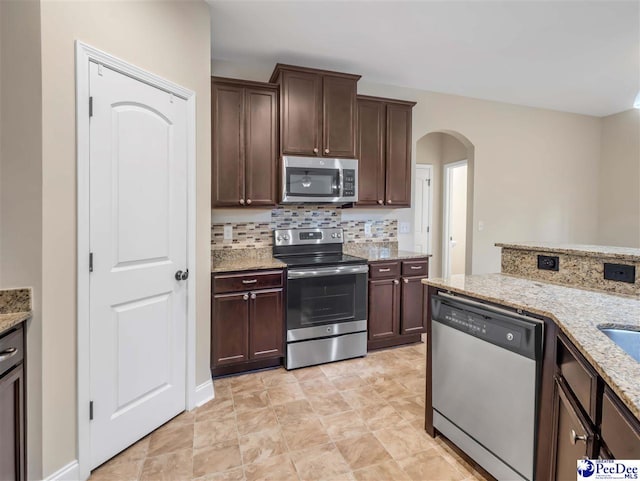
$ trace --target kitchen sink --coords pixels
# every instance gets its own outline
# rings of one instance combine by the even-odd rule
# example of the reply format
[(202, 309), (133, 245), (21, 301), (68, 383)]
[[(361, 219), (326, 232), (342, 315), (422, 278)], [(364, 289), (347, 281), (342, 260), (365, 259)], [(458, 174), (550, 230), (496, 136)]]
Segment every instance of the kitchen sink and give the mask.
[(600, 330), (615, 343), (637, 361), (640, 362), (640, 331), (622, 328), (608, 327), (601, 327)]

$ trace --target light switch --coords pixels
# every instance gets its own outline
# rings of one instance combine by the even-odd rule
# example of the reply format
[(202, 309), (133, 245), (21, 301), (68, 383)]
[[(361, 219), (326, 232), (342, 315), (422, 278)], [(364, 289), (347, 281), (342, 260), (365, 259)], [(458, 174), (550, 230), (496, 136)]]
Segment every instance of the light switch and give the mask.
[(231, 225), (225, 225), (224, 228), (224, 240), (232, 240), (233, 238), (233, 226)]

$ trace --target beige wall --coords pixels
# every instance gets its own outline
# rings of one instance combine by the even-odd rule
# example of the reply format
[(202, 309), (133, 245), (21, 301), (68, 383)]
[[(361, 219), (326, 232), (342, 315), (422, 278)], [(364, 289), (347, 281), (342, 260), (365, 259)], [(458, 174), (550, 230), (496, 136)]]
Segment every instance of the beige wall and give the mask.
[(634, 247), (640, 247), (640, 110), (634, 109), (603, 118), (602, 141), (600, 172), (598, 223), (598, 242), (604, 244)]
[(86, 2), (64, 1), (44, 1), (42, 6), (42, 87), (43, 163), (43, 285), (42, 298), (44, 315), (43, 322), (43, 475), (48, 475), (76, 458), (76, 281), (75, 277), (76, 237), (75, 79), (74, 42), (79, 40), (194, 91), (197, 96), (196, 152), (197, 158), (197, 296), (197, 382), (202, 383), (210, 377), (209, 371), (210, 201), (210, 28), (209, 9), (203, 1), (140, 2), (94, 1)]
[[(469, 177), (473, 177), (473, 225), (471, 247), (473, 273), (495, 272), (500, 270), (500, 249), (494, 246), (494, 242), (523, 240), (591, 243), (597, 240), (597, 194), (599, 169), (601, 122), (599, 118), (526, 107), (367, 82), (366, 76), (359, 82), (358, 93), (418, 101), (413, 113), (414, 162), (417, 141), (429, 132), (451, 131), (460, 133), (472, 143), (474, 148), (473, 172), (469, 169)], [(249, 66), (214, 60), (212, 66), (215, 75), (237, 77), (265, 81), (274, 67), (267, 64)], [(414, 222), (411, 209), (397, 209), (393, 214), (400, 221)], [(412, 233), (398, 236), (401, 248), (413, 248), (414, 237)], [(478, 221), (484, 222), (484, 230), (478, 231)]]
[(0, 1), (0, 113), (2, 120), (0, 127), (0, 217), (2, 226), (0, 232), (0, 288), (32, 286), (34, 296), (34, 310), (32, 320), (27, 323), (27, 410), (28, 474), (31, 479), (37, 479), (41, 477), (42, 439), (42, 288), (42, 120), (40, 9), (39, 2), (12, 2)]

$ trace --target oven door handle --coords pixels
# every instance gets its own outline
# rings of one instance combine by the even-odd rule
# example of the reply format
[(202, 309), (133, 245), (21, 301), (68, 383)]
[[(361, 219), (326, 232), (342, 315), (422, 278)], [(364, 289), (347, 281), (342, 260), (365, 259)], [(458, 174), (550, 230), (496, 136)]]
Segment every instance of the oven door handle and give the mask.
[(368, 272), (368, 265), (359, 265), (355, 266), (344, 266), (324, 268), (289, 269), (287, 279), (296, 279), (321, 277), (340, 275), (365, 274)]

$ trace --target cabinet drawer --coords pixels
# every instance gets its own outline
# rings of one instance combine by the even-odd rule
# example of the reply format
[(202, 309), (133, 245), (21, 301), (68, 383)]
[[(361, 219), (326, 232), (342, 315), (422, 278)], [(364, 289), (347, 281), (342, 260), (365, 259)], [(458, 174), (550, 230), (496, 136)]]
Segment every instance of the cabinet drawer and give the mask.
[(428, 260), (413, 260), (411, 261), (402, 261), (402, 276), (426, 276), (428, 272)]
[(23, 340), (23, 329), (21, 326), (20, 328), (3, 336), (0, 340), (0, 376), (6, 371), (23, 360), (24, 355)]
[(261, 271), (259, 272), (252, 272), (233, 274), (215, 276), (213, 280), (213, 289), (214, 293), (235, 292), (282, 287), (283, 285), (283, 271)]
[(603, 395), (602, 416), (601, 433), (603, 441), (611, 455), (617, 459), (640, 459), (640, 424), (610, 390), (606, 388)]
[(377, 262), (370, 265), (370, 278), (373, 279), (396, 277), (400, 277), (400, 262), (396, 261), (392, 262)]
[(589, 416), (593, 423), (596, 419), (596, 400), (597, 382), (598, 376), (588, 364), (583, 359), (580, 353), (570, 343), (559, 336), (558, 348), (557, 355), (558, 365), (563, 377), (574, 394), (580, 405)]

